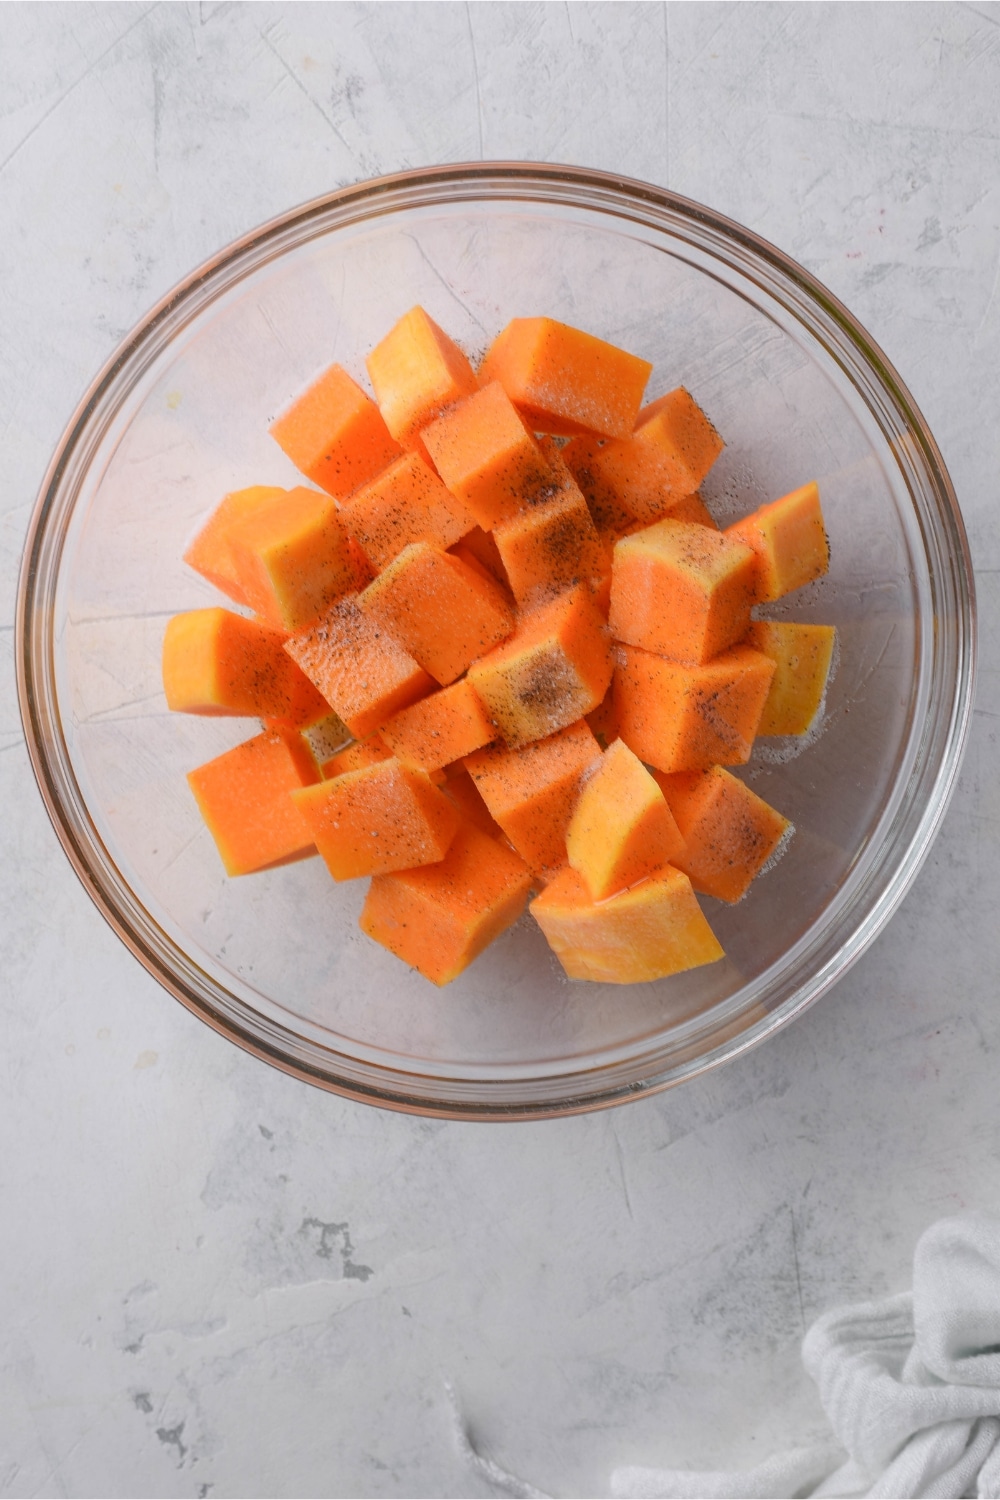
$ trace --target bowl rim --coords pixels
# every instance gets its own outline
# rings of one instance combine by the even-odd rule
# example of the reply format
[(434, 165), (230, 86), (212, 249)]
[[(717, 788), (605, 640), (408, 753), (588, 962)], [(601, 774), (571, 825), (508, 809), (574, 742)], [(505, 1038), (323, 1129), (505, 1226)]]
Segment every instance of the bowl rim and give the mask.
[[(416, 1115), (487, 1120), (547, 1118), (604, 1108), (673, 1086), (744, 1053), (787, 1024), (825, 993), (872, 943), (913, 883), (937, 832), (954, 789), (971, 722), (977, 650), (974, 581), (969, 544), (955, 493), (935, 439), (898, 372), (846, 306), (807, 270), (767, 240), (727, 216), (665, 188), (617, 174), (577, 166), (504, 160), (445, 164), (395, 173), (345, 186), (287, 210), (224, 246), (172, 287), (131, 329), (90, 383), (64, 429), (41, 482), (26, 536), (16, 600), (15, 654), (19, 707), (32, 768), (49, 818), (76, 874), (106, 921), (145, 968), (190, 1011), (251, 1054), (290, 1075), (345, 1097)], [(439, 1079), (453, 1096), (443, 1100), (417, 1091), (416, 1078), (433, 1083), (434, 1077), (384, 1069), (387, 1081), (375, 1083), (355, 1075), (348, 1065), (335, 1077), (304, 1055), (295, 1056), (232, 1016), (218, 1013), (158, 947), (138, 930), (131, 914), (144, 911), (94, 829), (92, 844), (104, 854), (98, 868), (65, 805), (59, 781), (70, 769), (64, 743), (61, 759), (47, 751), (40, 680), (52, 680), (51, 633), (37, 590), (44, 563), (54, 575), (48, 529), (69, 463), (117, 376), (202, 285), (246, 260), (245, 275), (254, 270), (253, 253), (334, 210), (392, 209), (392, 197), (427, 193), (427, 204), (483, 199), (488, 183), (534, 202), (550, 201), (559, 191), (591, 195), (589, 206), (623, 208), (680, 217), (745, 255), (748, 264), (760, 262), (806, 307), (819, 308), (871, 373), (904, 423), (916, 451), (909, 457), (927, 476), (943, 529), (957, 629), (953, 632), (954, 682), (947, 724), (939, 744), (934, 775), (910, 837), (873, 904), (836, 955), (765, 1017), (732, 1027), (715, 1047), (683, 1065), (626, 1083), (616, 1076), (620, 1064), (584, 1067), (560, 1077), (560, 1083), (578, 1085), (556, 1099), (525, 1096), (504, 1100), (504, 1080), (475, 1080), (474, 1091), (487, 1097), (465, 1098), (453, 1079)], [(194, 960), (182, 955), (192, 976), (201, 972)]]

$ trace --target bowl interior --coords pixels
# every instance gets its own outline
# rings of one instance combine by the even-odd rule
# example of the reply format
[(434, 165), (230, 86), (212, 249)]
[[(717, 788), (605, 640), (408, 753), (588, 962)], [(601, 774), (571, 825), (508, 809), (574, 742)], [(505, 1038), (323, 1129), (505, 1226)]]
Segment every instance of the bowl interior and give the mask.
[[(355, 199), (298, 216), (228, 254), (136, 336), (68, 440), (41, 525), (52, 542), (37, 610), (50, 672), (41, 746), (64, 818), (76, 828), (79, 862), (96, 869), (118, 928), (178, 993), (239, 1039), (330, 1085), (434, 1110), (572, 1108), (683, 1075), (765, 1030), (838, 972), (904, 853), (897, 847), (924, 754), (928, 716), (942, 713), (935, 681), (935, 523), (900, 445), (906, 429), (873, 377), (861, 381), (836, 341), (844, 335), (771, 267), (679, 207), (656, 218), (639, 203), (502, 183)], [(728, 956), (720, 963), (667, 981), (624, 987), (569, 983), (528, 915), (452, 984), (440, 992), (358, 932), (363, 883), (335, 885), (317, 860), (230, 881), (186, 785), (185, 772), (257, 731), (255, 723), (170, 715), (160, 687), (160, 648), (167, 618), (177, 611), (223, 601), (180, 560), (190, 538), (225, 491), (253, 484), (295, 485), (300, 478), (268, 434), (268, 422), (308, 380), (336, 359), (364, 383), (364, 353), (416, 302), (476, 357), (511, 316), (544, 313), (585, 328), (653, 361), (649, 397), (685, 383), (728, 442), (702, 492), (722, 523), (812, 478), (818, 479), (832, 547), (830, 575), (775, 606), (774, 617), (835, 624), (839, 647), (819, 729), (801, 741), (761, 740), (742, 775), (796, 825), (788, 850), (736, 907), (703, 901)]]

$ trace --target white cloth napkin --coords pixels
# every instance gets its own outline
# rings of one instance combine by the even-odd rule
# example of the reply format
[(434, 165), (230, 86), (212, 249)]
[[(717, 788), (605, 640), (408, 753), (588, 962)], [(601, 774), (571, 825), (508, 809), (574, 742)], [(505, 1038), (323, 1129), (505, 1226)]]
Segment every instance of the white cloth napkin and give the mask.
[(985, 1214), (970, 1214), (940, 1221), (923, 1234), (915, 1251), (913, 1292), (834, 1310), (819, 1318), (803, 1342), (803, 1363), (815, 1382), (834, 1433), (848, 1460), (828, 1473), (829, 1448), (795, 1449), (741, 1473), (703, 1473), (623, 1467), (611, 1474), (611, 1494), (616, 1497), (787, 1497), (806, 1495), (829, 1497), (1000, 1497), (1000, 1220)]
[[(924, 1233), (915, 1251), (913, 1291), (828, 1312), (811, 1327), (803, 1343), (803, 1364), (816, 1384), (834, 1434), (829, 1443), (793, 1449), (745, 1471), (703, 1472), (622, 1467), (611, 1474), (610, 1494), (620, 1500), (660, 1497), (669, 1500), (715, 1500), (715, 1496), (791, 1500), (796, 1497), (979, 1497), (1000, 1500), (1000, 1219), (972, 1213), (941, 1221)], [(541, 1497), (542, 1493), (483, 1456), (459, 1419), (459, 1440), (470, 1462), (495, 1491), (512, 1496)]]

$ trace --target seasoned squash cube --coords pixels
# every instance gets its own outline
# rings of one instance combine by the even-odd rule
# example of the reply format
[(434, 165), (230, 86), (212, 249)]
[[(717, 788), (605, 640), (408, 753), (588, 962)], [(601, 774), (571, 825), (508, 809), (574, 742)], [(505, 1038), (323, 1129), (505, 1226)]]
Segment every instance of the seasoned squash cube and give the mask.
[(299, 470), (333, 497), (343, 499), (372, 478), (399, 455), (400, 449), (389, 433), (378, 407), (341, 365), (334, 364), (312, 383), (270, 427), (270, 433)]
[(238, 578), (228, 542), (228, 532), (233, 525), (251, 515), (269, 502), (285, 493), (283, 489), (272, 486), (254, 486), (228, 493), (211, 514), (185, 552), (183, 560), (233, 601), (242, 605), (249, 603)]
[(397, 442), (408, 448), (420, 447), (419, 430), (446, 408), (478, 388), (478, 381), (466, 356), (421, 307), (417, 306), (404, 315), (367, 357), (366, 362), (375, 395), (388, 429)]
[(744, 637), (749, 627), (756, 579), (756, 556), (750, 548), (702, 525), (667, 519), (618, 541), (614, 549), (609, 620), (613, 637), (681, 662), (703, 663)]
[(690, 877), (696, 890), (731, 903), (738, 902), (791, 828), (790, 822), (721, 765), (703, 772), (683, 773), (671, 776), (656, 773), (656, 778), (684, 837), (684, 849), (673, 862)]
[(411, 451), (401, 456), (378, 476), (353, 494), (341, 507), (341, 520), (346, 529), (356, 538), (376, 569), (385, 568), (406, 546), (419, 541), (428, 541), (446, 548), (457, 542), (473, 528), (474, 518), (452, 494), (426, 461), (418, 453)]
[(534, 872), (546, 873), (566, 864), (566, 834), (584, 771), (600, 756), (600, 750), (588, 726), (582, 720), (549, 737), (515, 749), (489, 748), (467, 757), (464, 764), (490, 813)]
[(556, 434), (597, 433), (612, 437), (626, 437), (632, 432), (652, 366), (649, 362), (585, 332), (548, 318), (514, 318), (494, 341), (479, 370), (482, 385), (498, 380), (529, 426), (536, 431)]
[(229, 876), (237, 876), (300, 859), (316, 853), (312, 834), (292, 800), (292, 792), (319, 780), (319, 769), (298, 733), (269, 729), (189, 773), (187, 778)]
[(340, 524), (332, 497), (301, 487), (280, 494), (231, 527), (227, 535), (235, 570), (248, 603), (265, 623), (291, 634), (312, 624), (332, 603), (356, 585), (356, 570), (347, 535)]
[(634, 433), (618, 439), (575, 438), (564, 448), (564, 458), (579, 482), (600, 531), (617, 537), (626, 534), (636, 525), (649, 525), (667, 516), (704, 522), (704, 516), (683, 514), (723, 444), (711, 423), (685, 389), (679, 388), (642, 409)]
[(469, 668), (469, 680), (508, 746), (518, 746), (547, 736), (575, 722), (599, 704), (611, 679), (612, 663), (606, 631), (586, 585), (579, 585), (523, 617), (511, 639)]
[(493, 382), (471, 394), (421, 430), (421, 439), (446, 486), (474, 516), (481, 527), (488, 530), (517, 515), (522, 506), (532, 504), (554, 485), (553, 475), (539, 448), (499, 383)]
[(812, 482), (762, 507), (729, 526), (724, 533), (752, 548), (757, 557), (757, 598), (759, 602), (773, 601), (825, 574), (829, 565), (829, 546), (824, 525), (817, 483)]
[(687, 876), (669, 865), (641, 882), (602, 901), (594, 902), (582, 877), (569, 866), (558, 874), (529, 907), (569, 978), (619, 984), (652, 981), (723, 958), (723, 950), (700, 909)]
[(496, 732), (478, 696), (465, 678), (432, 694), (398, 713), (381, 726), (381, 735), (400, 761), (432, 771), (450, 764), (490, 743), (496, 736)]
[(621, 739), (646, 763), (666, 772), (706, 769), (714, 764), (741, 764), (749, 758), (774, 671), (774, 663), (762, 653), (741, 644), (700, 665), (681, 664), (632, 646), (621, 646), (615, 672), (615, 703)]
[(567, 832), (566, 845), (569, 864), (583, 877), (593, 900), (601, 900), (635, 883), (669, 863), (680, 864), (677, 856), (683, 853), (684, 841), (656, 780), (620, 739), (615, 741), (586, 775)]
[(312, 683), (283, 650), (285, 635), (221, 607), (210, 607), (176, 615), (168, 622), (163, 643), (162, 672), (167, 705), (171, 710), (208, 715), (242, 715), (266, 718), (288, 726), (299, 726), (329, 709)]
[(785, 622), (759, 621), (752, 624), (746, 642), (772, 659), (776, 669), (762, 715), (758, 733), (769, 736), (805, 734), (812, 725), (825, 693), (834, 648), (836, 632), (833, 626)]
[(359, 921), (363, 931), (439, 987), (453, 980), (498, 936), (516, 921), (523, 911), (531, 885), (531, 874), (517, 854), (468, 823), (456, 832), (446, 856), (438, 863), (373, 878)]
[(513, 595), (521, 609), (530, 609), (563, 590), (583, 581), (599, 584), (604, 574), (610, 571), (609, 551), (599, 538), (584, 497), (565, 468), (551, 488), (512, 519), (496, 525), (493, 533)]
[(437, 789), (424, 772), (388, 759), (345, 773), (294, 793), (295, 805), (309, 827), (316, 846), (335, 880), (340, 881), (433, 863), (444, 858), (460, 821), (456, 806)]
[(443, 686), (456, 680), (475, 659), (485, 654), (509, 635), (514, 625), (514, 615), (498, 584), (442, 549), (425, 542), (411, 544), (372, 582), (359, 598), (359, 608), (388, 632)]
[(635, 436), (637, 443), (651, 453), (656, 453), (670, 472), (670, 488), (676, 494), (689, 495), (696, 491), (725, 445), (712, 423), (684, 387), (678, 387), (649, 404), (640, 411), (636, 426)]
[(337, 602), (315, 625), (287, 641), (284, 648), (359, 740), (368, 736), (388, 717), (429, 693), (434, 685), (429, 675), (390, 635), (358, 608), (358, 596), (350, 595)]

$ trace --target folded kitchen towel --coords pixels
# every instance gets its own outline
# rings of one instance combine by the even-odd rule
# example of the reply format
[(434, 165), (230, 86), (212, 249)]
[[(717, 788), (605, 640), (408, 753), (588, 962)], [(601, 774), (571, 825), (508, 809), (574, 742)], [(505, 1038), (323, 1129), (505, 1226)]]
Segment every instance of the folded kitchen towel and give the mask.
[(847, 1459), (823, 1479), (824, 1449), (797, 1449), (739, 1473), (703, 1473), (624, 1467), (613, 1472), (610, 1492), (616, 1497), (822, 1496), (827, 1497), (1000, 1497), (1000, 1219), (977, 1212), (940, 1221), (923, 1234), (915, 1250), (913, 1292), (834, 1310), (821, 1317), (805, 1335), (802, 1361), (815, 1383), (836, 1438)]
[[(711, 1500), (715, 1497), (878, 1497), (977, 1497), (1000, 1500), (1000, 1219), (981, 1212), (939, 1221), (922, 1236), (915, 1251), (913, 1291), (830, 1311), (813, 1324), (803, 1343), (803, 1364), (816, 1384), (833, 1432), (828, 1443), (792, 1449), (748, 1470), (713, 1472), (622, 1467), (611, 1474), (610, 1494), (619, 1500), (658, 1497)], [(534, 1498), (543, 1494), (484, 1456), (459, 1418), (459, 1441), (480, 1475), (497, 1493)]]

